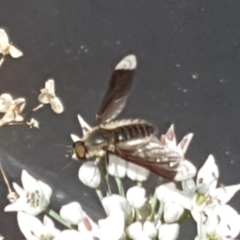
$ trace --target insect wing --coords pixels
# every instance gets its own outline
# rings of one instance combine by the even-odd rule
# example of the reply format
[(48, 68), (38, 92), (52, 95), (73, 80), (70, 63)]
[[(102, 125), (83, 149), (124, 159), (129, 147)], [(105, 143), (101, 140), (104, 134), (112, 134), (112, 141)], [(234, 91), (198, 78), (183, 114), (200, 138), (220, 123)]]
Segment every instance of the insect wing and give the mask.
[(158, 143), (149, 141), (149, 143), (144, 146), (142, 146), (136, 150), (136, 148), (131, 150), (121, 149), (118, 148), (115, 153), (116, 154), (127, 161), (134, 163), (137, 165), (144, 167), (160, 176), (161, 176), (167, 179), (173, 180), (176, 175), (178, 172), (178, 165), (182, 158), (181, 157), (178, 153), (166, 148), (166, 147), (162, 146)]
[(97, 115), (97, 119), (98, 123), (102, 123), (111, 121), (119, 115), (122, 111), (125, 106), (133, 81), (135, 71), (137, 64), (135, 55), (128, 55), (119, 62), (115, 68), (113, 73), (110, 79), (108, 87), (103, 97), (98, 114)]

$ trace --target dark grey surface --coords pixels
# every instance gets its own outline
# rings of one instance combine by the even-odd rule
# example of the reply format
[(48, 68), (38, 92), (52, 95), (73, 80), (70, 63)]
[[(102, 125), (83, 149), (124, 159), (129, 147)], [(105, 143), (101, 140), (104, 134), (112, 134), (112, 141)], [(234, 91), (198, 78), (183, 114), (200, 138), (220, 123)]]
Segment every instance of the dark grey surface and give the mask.
[[(123, 117), (138, 117), (151, 120), (163, 133), (171, 123), (175, 123), (178, 137), (190, 131), (194, 132), (195, 136), (187, 156), (199, 167), (209, 154), (213, 153), (218, 161), (221, 174), (221, 181), (226, 185), (240, 182), (240, 133), (239, 129), (240, 117), (240, 53), (239, 49), (240, 37), (240, 1), (217, 1), (205, 0), (151, 1), (137, 0), (98, 1), (94, 0), (80, 1), (55, 1), (1, 0), (0, 5), (0, 26), (6, 29), (13, 42), (24, 51), (25, 56), (17, 61), (7, 58), (0, 70), (0, 93), (9, 92), (16, 97), (26, 96), (29, 109), (36, 105), (39, 90), (44, 84), (45, 80), (52, 77), (56, 79), (56, 91), (63, 101), (66, 109), (64, 114), (56, 115), (47, 107), (35, 114), (41, 125), (40, 130), (32, 130), (22, 127), (4, 127), (0, 129), (0, 152), (3, 163), (10, 180), (19, 181), (20, 172), (24, 168), (37, 177), (51, 184), (55, 191), (53, 202), (56, 211), (64, 203), (77, 199), (94, 219), (104, 216), (99, 210), (99, 204), (93, 191), (83, 186), (77, 178), (79, 163), (71, 162), (64, 156), (71, 141), (68, 133), (78, 132), (77, 113), (81, 113), (89, 123), (93, 123), (100, 101), (113, 67), (122, 57), (130, 53), (137, 54), (139, 63), (136, 80)], [(8, 239), (21, 239), (16, 222), (16, 214), (7, 214), (0, 212), (0, 232)], [(195, 227), (188, 225), (182, 230), (180, 239), (193, 239), (195, 235)], [(7, 190), (0, 179), (0, 188), (1, 194), (0, 209), (3, 209), (7, 202), (4, 198)], [(240, 211), (239, 196), (233, 202), (235, 207)]]

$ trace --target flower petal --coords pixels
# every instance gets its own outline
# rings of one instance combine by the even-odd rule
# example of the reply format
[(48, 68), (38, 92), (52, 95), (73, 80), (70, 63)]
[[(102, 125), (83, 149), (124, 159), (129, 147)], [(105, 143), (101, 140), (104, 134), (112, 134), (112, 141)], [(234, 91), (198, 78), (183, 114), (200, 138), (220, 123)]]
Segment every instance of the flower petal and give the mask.
[(98, 221), (99, 228), (100, 230), (99, 234), (100, 239), (107, 240), (117, 240), (121, 239), (124, 234), (125, 223), (124, 214), (122, 211), (117, 211), (113, 214), (104, 219)]
[(39, 219), (35, 217), (22, 212), (18, 212), (17, 215), (17, 219), (19, 227), (21, 231), (26, 238), (28, 240), (39, 240), (41, 235), (43, 235), (45, 234), (45, 230), (43, 225)]
[(175, 181), (183, 181), (194, 177), (195, 176), (197, 171), (196, 168), (190, 161), (186, 160), (182, 160), (179, 165), (177, 169), (177, 173), (175, 177), (174, 178)]
[(80, 114), (78, 114), (78, 119), (80, 126), (81, 127), (83, 136), (85, 136), (87, 132), (89, 132), (91, 129), (90, 125), (82, 118)]
[(142, 208), (145, 204), (147, 200), (146, 195), (146, 191), (143, 187), (135, 186), (130, 188), (129, 188), (126, 195), (127, 199), (131, 206), (132, 206), (137, 209), (138, 209)]
[(218, 202), (222, 204), (226, 204), (236, 193), (236, 192), (240, 190), (240, 184), (235, 184), (237, 185), (227, 186), (223, 186), (216, 189), (211, 192), (211, 197), (218, 200)]
[(50, 98), (50, 104), (52, 109), (55, 113), (60, 114), (64, 111), (64, 108), (62, 103), (58, 97), (53, 97), (55, 98)]
[(139, 182), (145, 181), (147, 180), (150, 172), (147, 169), (137, 165), (130, 162), (127, 162), (127, 176), (133, 181), (141, 181)]
[(45, 88), (49, 93), (49, 94), (53, 96), (51, 97), (55, 97), (55, 83), (54, 79), (48, 79), (45, 83)]
[(30, 191), (31, 192), (35, 192), (33, 191), (39, 190), (38, 184), (36, 179), (31, 176), (26, 170), (23, 170), (21, 175), (21, 179), (24, 190)]
[(186, 180), (181, 182), (182, 188), (184, 192), (185, 193), (189, 196), (192, 197), (194, 194), (196, 190), (196, 185), (194, 180), (192, 179), (188, 179)]
[(129, 238), (134, 239), (138, 239), (139, 236), (142, 235), (142, 223), (138, 221), (136, 222), (135, 222), (131, 224), (127, 227), (126, 232)]
[(184, 195), (184, 193), (176, 189), (172, 189), (167, 186), (167, 185), (164, 184), (158, 187), (157, 186), (156, 192), (158, 200), (164, 202), (164, 203), (169, 202), (175, 202), (177, 203), (186, 209), (190, 210), (192, 205), (192, 199)]
[(47, 201), (48, 202), (50, 202), (50, 199), (52, 194), (52, 190), (50, 186), (45, 183), (41, 181), (37, 181), (38, 184), (40, 188), (42, 193)]
[(173, 224), (164, 224), (160, 226), (159, 230), (158, 239), (161, 240), (176, 240), (178, 238), (179, 232), (179, 224), (175, 224), (177, 223)]
[(4, 54), (4, 53), (8, 47), (9, 45), (9, 39), (7, 34), (5, 30), (4, 29), (0, 29), (0, 53)]
[(143, 225), (143, 231), (144, 235), (145, 235), (151, 239), (154, 239), (157, 235), (157, 230), (153, 222), (147, 221), (145, 221)]
[(101, 175), (99, 170), (97, 166), (92, 162), (85, 162), (87, 163), (83, 163), (79, 170), (78, 175), (79, 178), (81, 182), (87, 186), (91, 187), (92, 188), (96, 188), (100, 185), (101, 181)]
[(83, 211), (81, 205), (77, 202), (72, 202), (68, 204), (61, 207), (60, 212), (61, 217), (65, 220), (71, 223), (71, 224), (78, 225), (81, 220), (82, 220), (83, 216)]
[(164, 205), (164, 221), (167, 223), (172, 223), (178, 221), (184, 212), (184, 208), (180, 205), (176, 203), (168, 202), (167, 201)]
[(120, 178), (124, 178), (126, 176), (127, 166), (127, 162), (121, 158), (115, 155), (111, 154), (109, 154), (109, 156), (108, 173), (112, 176)]
[(113, 194), (113, 195), (105, 197), (102, 200), (102, 205), (107, 215), (108, 216), (112, 215), (116, 212), (122, 211), (123, 212), (124, 212), (125, 217), (125, 221), (131, 214), (131, 207), (126, 198), (123, 197), (115, 194)]
[(22, 56), (23, 56), (23, 52), (14, 46), (12, 45), (10, 45), (9, 48), (9, 54), (10, 54), (12, 58), (18, 58)]
[(219, 175), (219, 171), (214, 159), (213, 155), (209, 155), (207, 159), (203, 165), (198, 172), (197, 177), (197, 183), (196, 181), (198, 192), (203, 193), (210, 192), (216, 188), (218, 180)]
[(193, 133), (190, 133), (188, 134), (182, 138), (183, 139), (179, 142), (178, 146), (182, 151), (182, 152), (184, 156), (190, 144), (193, 137)]

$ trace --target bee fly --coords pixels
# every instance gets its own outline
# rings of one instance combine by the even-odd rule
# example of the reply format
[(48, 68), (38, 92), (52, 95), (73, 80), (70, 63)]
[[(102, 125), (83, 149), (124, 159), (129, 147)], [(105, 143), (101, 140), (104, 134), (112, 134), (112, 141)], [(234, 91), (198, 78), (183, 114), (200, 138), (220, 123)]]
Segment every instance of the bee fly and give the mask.
[(110, 79), (108, 87), (103, 97), (97, 117), (97, 125), (87, 132), (81, 140), (74, 143), (73, 145), (76, 155), (79, 160), (88, 159), (94, 157), (100, 158), (106, 155), (108, 152), (117, 155), (125, 160), (136, 164), (146, 168), (155, 173), (169, 179), (173, 179), (177, 172), (176, 170), (179, 160), (178, 156), (175, 152), (170, 152), (163, 146), (161, 146), (155, 135), (156, 131), (155, 127), (150, 123), (144, 120), (136, 119), (114, 120), (122, 111), (125, 106), (130, 90), (132, 86), (137, 63), (135, 55), (128, 55), (117, 64)]

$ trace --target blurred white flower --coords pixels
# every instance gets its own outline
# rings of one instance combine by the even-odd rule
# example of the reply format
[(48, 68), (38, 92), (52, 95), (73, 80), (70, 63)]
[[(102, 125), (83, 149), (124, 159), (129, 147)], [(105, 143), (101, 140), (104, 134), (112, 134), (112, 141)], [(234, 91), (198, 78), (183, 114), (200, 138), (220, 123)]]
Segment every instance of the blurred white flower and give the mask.
[(0, 29), (0, 54), (4, 55), (3, 56), (3, 57), (0, 61), (0, 66), (1, 66), (4, 60), (4, 57), (9, 54), (12, 58), (18, 58), (22, 56), (23, 56), (23, 52), (21, 51), (12, 44), (9, 41), (8, 35), (4, 29)]
[(117, 156), (112, 154), (108, 154), (109, 158), (108, 159), (109, 164), (108, 165), (108, 172), (111, 176), (119, 178), (124, 178), (126, 176), (127, 166), (127, 162), (121, 158)]
[(18, 212), (17, 215), (17, 219), (19, 227), (21, 231), (27, 240), (36, 240), (49, 239), (53, 239), (57, 236), (60, 231), (56, 229), (53, 222), (50, 218), (45, 215), (44, 214), (43, 223), (37, 218), (31, 215), (22, 212)]
[(142, 182), (147, 180), (149, 176), (149, 170), (147, 170), (147, 169), (130, 162), (127, 162), (127, 174), (128, 178), (129, 178), (133, 181), (135, 181)]
[(159, 228), (158, 229), (158, 239), (161, 240), (176, 240), (178, 238), (179, 232), (180, 227), (179, 224), (175, 223), (173, 224), (161, 224)]
[(135, 222), (128, 226), (126, 230), (127, 236), (134, 240), (140, 240), (138, 239), (147, 240), (155, 239), (157, 235), (157, 230), (154, 224), (154, 223), (147, 221), (143, 223), (139, 222)]
[(206, 215), (197, 221), (198, 232), (198, 236), (194, 239), (197, 240), (213, 240), (211, 239), (228, 240), (226, 239), (232, 240), (236, 238), (239, 234), (240, 232), (240, 216), (233, 208), (228, 205), (217, 205), (212, 208)]
[(89, 161), (90, 162), (83, 163), (80, 168), (78, 174), (78, 176), (81, 182), (87, 186), (93, 188), (98, 188), (101, 182), (101, 176), (100, 172), (98, 168), (94, 163)]
[(41, 181), (38, 181), (35, 179), (24, 170), (23, 169), (21, 177), (23, 188), (20, 187), (17, 183), (13, 183), (13, 187), (18, 195), (19, 197), (16, 201), (10, 204), (5, 207), (4, 211), (8, 212), (15, 211), (22, 211), (32, 215), (36, 215), (42, 212), (48, 208), (50, 202), (50, 198), (52, 194), (52, 190), (49, 185), (48, 185)]
[[(41, 92), (38, 98), (39, 102), (40, 102), (43, 104), (50, 104), (53, 111), (58, 114), (62, 113), (64, 110), (63, 106), (59, 98), (56, 96), (55, 91), (55, 83), (53, 79), (48, 79), (45, 84), (45, 88), (44, 88), (40, 90)], [(34, 111), (35, 111), (39, 108), (38, 107), (33, 110)]]
[(147, 200), (146, 195), (146, 191), (143, 187), (135, 186), (130, 188), (129, 188), (126, 194), (127, 199), (131, 206), (132, 206), (137, 209), (139, 209), (143, 207), (146, 204)]
[(72, 202), (70, 203), (65, 205), (61, 207), (60, 212), (60, 216), (66, 221), (72, 224), (76, 225), (80, 224), (79, 223), (82, 219), (84, 215), (84, 213), (81, 206), (78, 202)]

